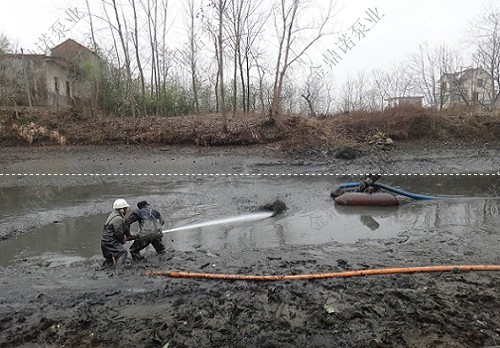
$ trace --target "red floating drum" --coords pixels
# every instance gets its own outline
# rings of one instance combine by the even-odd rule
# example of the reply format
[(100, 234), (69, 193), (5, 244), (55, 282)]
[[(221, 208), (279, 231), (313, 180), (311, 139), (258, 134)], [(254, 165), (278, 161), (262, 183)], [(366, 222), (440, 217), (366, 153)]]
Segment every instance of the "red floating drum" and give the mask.
[(346, 192), (341, 195), (335, 198), (335, 203), (340, 205), (361, 206), (395, 206), (399, 205), (398, 199), (393, 195), (388, 193), (380, 192), (372, 193), (372, 194), (361, 192)]

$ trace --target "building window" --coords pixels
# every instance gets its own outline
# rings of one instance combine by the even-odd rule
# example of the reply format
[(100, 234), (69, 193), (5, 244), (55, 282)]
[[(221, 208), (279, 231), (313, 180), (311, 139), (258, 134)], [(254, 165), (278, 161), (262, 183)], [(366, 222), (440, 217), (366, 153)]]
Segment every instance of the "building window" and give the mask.
[(477, 87), (483, 87), (483, 79), (479, 78), (477, 80)]
[(59, 79), (58, 77), (54, 77), (54, 87), (57, 94), (59, 91)]
[(70, 82), (68, 81), (66, 81), (66, 96), (69, 98), (71, 98), (71, 89)]
[(442, 91), (446, 91), (447, 87), (447, 83), (446, 82), (442, 82), (441, 85), (441, 89)]
[(473, 101), (478, 101), (479, 99), (479, 92), (473, 92)]

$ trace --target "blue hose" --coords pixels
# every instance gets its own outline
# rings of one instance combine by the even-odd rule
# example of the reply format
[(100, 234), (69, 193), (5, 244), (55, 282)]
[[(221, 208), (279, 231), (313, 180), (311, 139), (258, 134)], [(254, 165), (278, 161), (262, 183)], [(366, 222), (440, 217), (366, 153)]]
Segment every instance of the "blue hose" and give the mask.
[(411, 198), (418, 200), (433, 200), (440, 199), (440, 197), (426, 195), (418, 194), (413, 193), (402, 190), (383, 184), (378, 183), (374, 183), (374, 186), (402, 195)]
[[(440, 199), (440, 197), (417, 194), (398, 189), (387, 185), (378, 183), (374, 183), (373, 186), (395, 193), (414, 199), (419, 200), (431, 200)], [(350, 183), (345, 183), (338, 186), (337, 189), (343, 189), (348, 188), (359, 187), (360, 183), (358, 182), (348, 182)], [(446, 197), (441, 197), (444, 198)]]

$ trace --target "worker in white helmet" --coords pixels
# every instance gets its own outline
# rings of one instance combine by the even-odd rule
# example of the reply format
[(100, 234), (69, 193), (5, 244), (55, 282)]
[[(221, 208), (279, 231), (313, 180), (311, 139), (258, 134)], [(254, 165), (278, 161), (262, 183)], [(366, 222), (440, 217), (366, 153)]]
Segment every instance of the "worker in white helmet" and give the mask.
[(123, 245), (128, 240), (132, 240), (135, 238), (130, 234), (129, 227), (125, 222), (125, 217), (128, 211), (129, 205), (125, 199), (116, 199), (113, 204), (113, 211), (109, 216), (105, 222), (101, 239), (101, 247), (102, 253), (105, 259), (103, 265), (104, 267), (119, 266), (123, 264), (127, 257), (127, 252)]

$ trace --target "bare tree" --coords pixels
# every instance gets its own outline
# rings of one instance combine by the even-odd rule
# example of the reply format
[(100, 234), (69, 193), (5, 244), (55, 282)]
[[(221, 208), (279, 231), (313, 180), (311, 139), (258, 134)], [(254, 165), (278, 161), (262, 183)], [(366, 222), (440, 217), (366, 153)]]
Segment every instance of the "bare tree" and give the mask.
[[(150, 56), (149, 69), (150, 77), (149, 75), (150, 96), (153, 101), (154, 111), (158, 116), (164, 103), (164, 95), (166, 88), (166, 81), (168, 70), (170, 65), (168, 57), (168, 51), (166, 45), (166, 39), (168, 23), (167, 21), (168, 9), (168, 0), (141, 0), (141, 5), (146, 17), (147, 27), (147, 34)], [(161, 36), (161, 44), (158, 37)]]
[(402, 65), (395, 66), (390, 70), (388, 72), (379, 70), (374, 70), (372, 73), (372, 79), (378, 99), (377, 103), (381, 109), (384, 109), (385, 102), (388, 98), (399, 97), (405, 97), (409, 93), (412, 82), (410, 74), (407, 68), (403, 63)]
[[(90, 94), (92, 95), (91, 102), (91, 107), (94, 108), (98, 106), (98, 102), (100, 94), (101, 84), (101, 73), (100, 64), (97, 66), (92, 66), (88, 68), (91, 71), (87, 71), (87, 76), (90, 77), (91, 83), (91, 89)], [(96, 39), (94, 25), (93, 16), (90, 5), (89, 0), (86, 0), (86, 4), (88, 13), (91, 39), (93, 52), (97, 54), (98, 50), (98, 45)]]
[(233, 118), (236, 114), (238, 102), (238, 73), (241, 60), (241, 47), (243, 32), (243, 14), (244, 0), (230, 0), (230, 5), (227, 12), (227, 20), (230, 25), (230, 30), (229, 37), (233, 47), (233, 83), (232, 90), (233, 94), (232, 99), (232, 106)]
[(141, 84), (141, 101), (142, 113), (144, 116), (147, 112), (146, 107), (146, 93), (145, 80), (144, 73), (141, 61), (140, 53), (139, 36), (138, 19), (136, 5), (135, 0), (129, 0), (132, 7), (133, 13), (134, 24), (132, 40), (135, 50), (135, 55), (137, 67), (139, 71), (139, 75)]
[(340, 108), (343, 113), (347, 113), (358, 110), (371, 110), (375, 109), (376, 99), (375, 90), (369, 86), (368, 76), (365, 71), (360, 71), (355, 78), (348, 76), (342, 88), (342, 98)]
[(167, 47), (168, 16), (168, 12), (169, 0), (161, 0), (162, 10), (162, 41), (161, 50), (162, 54), (160, 57), (162, 61), (158, 63), (159, 69), (163, 83), (161, 91), (159, 95), (160, 97), (164, 97), (167, 89), (167, 77), (170, 67), (168, 60), (167, 53), (168, 52)]
[(436, 89), (436, 85), (441, 72), (439, 68), (440, 62), (439, 53), (429, 47), (427, 43), (418, 45), (418, 51), (411, 56), (409, 66), (413, 79), (413, 87), (421, 92), (429, 105), (433, 106), (437, 106), (438, 104)]
[(11, 44), (7, 36), (2, 33), (0, 33), (0, 54), (4, 54), (10, 52)]
[(475, 48), (476, 48), (475, 57), (476, 64), (484, 69), (488, 72), (490, 80), (489, 84), (490, 86), (488, 91), (491, 110), (495, 109), (497, 104), (500, 100), (500, 10), (496, 9), (491, 9), (483, 15), (473, 26), (473, 32)]
[(98, 47), (95, 35), (95, 33), (93, 21), (93, 17), (90, 6), (89, 1), (90, 0), (85, 0), (88, 13), (90, 30), (92, 45), (93, 51), (96, 52), (97, 52)]
[(391, 82), (390, 74), (384, 71), (380, 70), (373, 70), (372, 73), (372, 77), (373, 83), (376, 89), (379, 100), (378, 102), (382, 109), (384, 109), (385, 101), (389, 98), (393, 97), (397, 97), (399, 95), (393, 95), (391, 88), (392, 80)]
[(188, 0), (186, 6), (186, 12), (188, 16), (188, 27), (187, 32), (188, 36), (187, 53), (187, 61), (190, 69), (191, 81), (191, 86), (193, 93), (193, 97), (194, 109), (197, 114), (200, 112), (200, 106), (198, 92), (199, 88), (198, 69), (198, 64), (199, 44), (200, 40), (199, 29), (195, 20), (199, 17), (198, 9), (195, 0)]
[(358, 72), (356, 79), (353, 80), (353, 100), (355, 109), (365, 110), (369, 109), (370, 105), (370, 101), (369, 94), (370, 94), (368, 77), (365, 70)]
[[(227, 12), (228, 32), (229, 42), (231, 45), (233, 56), (233, 84), (232, 88), (233, 94), (233, 116), (236, 112), (238, 107), (238, 99), (241, 100), (241, 110), (248, 113), (250, 105), (250, 93), (251, 95), (250, 83), (252, 63), (251, 51), (255, 49), (255, 44), (256, 40), (262, 32), (264, 26), (270, 16), (269, 12), (266, 14), (259, 10), (262, 6), (263, 1), (239, 0), (230, 0), (230, 5)], [(239, 93), (238, 79), (241, 86), (241, 93)]]
[(147, 0), (147, 2), (143, 4), (143, 8), (146, 13), (147, 18), (149, 43), (151, 55), (150, 70), (151, 68), (150, 79), (151, 98), (155, 101), (155, 112), (158, 116), (160, 112), (160, 87), (161, 83), (160, 78), (160, 73), (158, 67), (159, 56), (158, 51), (157, 33), (158, 23), (158, 4), (156, 0), (152, 5), (151, 0)]
[(221, 111), (223, 122), (223, 131), (227, 133), (227, 120), (225, 102), (224, 70), (224, 21), (225, 13), (227, 5), (227, 0), (211, 0), (211, 3), (216, 13), (217, 26), (216, 41), (216, 46), (218, 66), (218, 74), (219, 96), (219, 102), (218, 102), (220, 113)]
[(113, 49), (115, 54), (117, 66), (121, 67), (121, 61), (118, 44), (115, 36), (116, 26), (114, 26), (111, 20), (109, 13), (108, 14), (107, 4), (103, 0), (102, 5), (102, 9), (106, 16), (106, 23), (108, 24), (113, 41)]
[[(449, 49), (446, 45), (441, 45), (437, 47), (429, 47), (428, 44), (420, 44), (417, 52), (410, 57), (409, 69), (412, 75), (412, 79), (413, 83), (411, 87), (422, 94), (429, 105), (433, 106), (442, 107), (444, 100), (443, 90), (438, 83), (441, 77), (447, 74), (455, 73), (462, 69), (463, 61), (459, 53)], [(465, 99), (465, 94), (461, 94)]]
[(258, 89), (259, 93), (258, 95), (261, 107), (261, 112), (263, 116), (266, 112), (266, 110), (269, 110), (270, 103), (266, 103), (265, 100), (269, 100), (270, 98), (269, 96), (270, 94), (268, 90), (266, 98), (265, 96), (266, 89), (265, 87), (265, 78), (266, 72), (265, 68), (260, 65), (259, 61), (259, 57), (260, 53), (255, 52), (253, 53), (252, 54), (252, 58), (255, 63), (257, 69), (258, 79)]
[(306, 0), (280, 0), (279, 3), (273, 11), (275, 27), (278, 35), (278, 53), (275, 66), (272, 103), (271, 102), (270, 120), (274, 121), (278, 115), (282, 112), (282, 95), (284, 79), (290, 66), (299, 60), (319, 39), (325, 35), (325, 28), (332, 18), (332, 12), (333, 8), (332, 1), (329, 1), (329, 6), (323, 17), (317, 21), (319, 24), (315, 29), (315, 33), (308, 41), (300, 43), (297, 35), (306, 29), (298, 27), (298, 13), (306, 9), (302, 7), (306, 4)]
[(332, 86), (329, 82), (330, 79), (328, 74), (320, 74), (317, 67), (310, 67), (309, 72), (301, 92), (301, 97), (306, 101), (309, 115), (314, 117), (317, 116), (319, 111), (326, 113), (328, 113), (331, 101), (329, 93), (331, 90)]
[(264, 25), (268, 22), (268, 19), (271, 14), (270, 12), (265, 13), (257, 10), (263, 5), (263, 0), (260, 1), (256, 0), (246, 0), (244, 27), (245, 27), (244, 32), (245, 33), (243, 43), (243, 59), (240, 57), (239, 61), (240, 65), (240, 70), (242, 85), (242, 90), (244, 95), (243, 100), (243, 108), (244, 112), (249, 112), (251, 101), (251, 85), (250, 80), (253, 56), (251, 52), (256, 50), (256, 41), (262, 34)]
[(132, 113), (132, 116), (135, 122), (136, 115), (135, 104), (133, 96), (132, 85), (132, 79), (131, 64), (127, 41), (125, 36), (126, 34), (122, 27), (122, 26), (119, 14), (119, 10), (116, 3), (116, 0), (112, 0), (112, 3), (116, 21), (117, 27), (118, 36), (119, 36), (124, 56), (127, 79), (126, 89), (128, 105)]
[(308, 106), (309, 110), (309, 115), (313, 117), (316, 117), (316, 113), (314, 109), (314, 96), (311, 91), (311, 85), (310, 83), (306, 83), (306, 91), (301, 93), (302, 98), (304, 98)]

